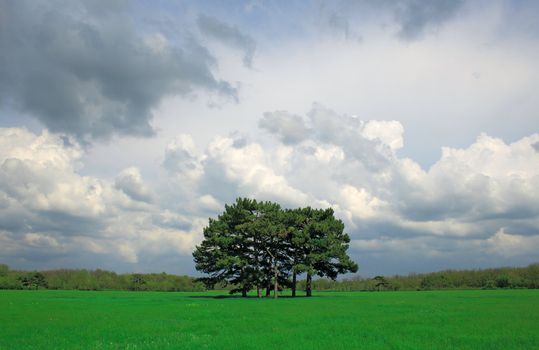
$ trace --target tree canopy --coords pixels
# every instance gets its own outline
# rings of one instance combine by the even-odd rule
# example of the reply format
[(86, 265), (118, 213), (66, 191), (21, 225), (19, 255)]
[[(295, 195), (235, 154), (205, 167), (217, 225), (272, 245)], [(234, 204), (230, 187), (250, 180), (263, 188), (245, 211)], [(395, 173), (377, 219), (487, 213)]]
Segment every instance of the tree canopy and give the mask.
[(216, 218), (210, 218), (203, 232), (205, 238), (193, 253), (196, 269), (208, 275), (199, 279), (209, 288), (213, 288), (217, 283), (235, 285), (230, 293), (241, 292), (244, 297), (251, 289), (256, 289), (259, 298), (264, 288), (268, 296), (273, 285), (275, 298), (279, 290), (289, 286), (292, 290), (292, 296), (296, 295), (297, 274), (307, 274), (306, 296), (312, 296), (312, 277), (316, 275), (335, 280), (339, 274), (357, 271), (357, 265), (346, 253), (349, 246), (350, 238), (344, 231), (344, 225), (341, 220), (336, 219), (332, 209), (315, 209), (310, 207), (284, 210), (276, 203), (244, 198), (238, 198), (235, 203), (225, 206), (225, 211)]

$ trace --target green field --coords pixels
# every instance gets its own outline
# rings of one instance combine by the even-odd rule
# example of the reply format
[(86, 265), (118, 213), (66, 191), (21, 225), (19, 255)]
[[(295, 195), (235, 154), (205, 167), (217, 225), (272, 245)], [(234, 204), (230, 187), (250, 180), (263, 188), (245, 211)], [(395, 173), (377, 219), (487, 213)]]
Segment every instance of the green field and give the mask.
[(69, 291), (0, 291), (0, 349), (285, 349), (539, 349), (539, 290), (482, 290), (475, 291), (392, 292), (370, 293), (363, 292), (340, 293), (334, 292), (318, 293), (312, 298), (290, 298), (270, 299), (214, 298), (218, 293), (99, 292)]

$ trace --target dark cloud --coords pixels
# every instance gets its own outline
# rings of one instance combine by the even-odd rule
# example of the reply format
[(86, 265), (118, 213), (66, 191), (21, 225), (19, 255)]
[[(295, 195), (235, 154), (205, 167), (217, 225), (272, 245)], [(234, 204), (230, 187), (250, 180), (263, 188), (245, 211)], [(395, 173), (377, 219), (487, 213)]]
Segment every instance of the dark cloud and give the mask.
[(277, 135), (284, 144), (294, 144), (305, 140), (311, 133), (310, 129), (307, 127), (303, 118), (299, 116), (291, 114), (285, 111), (277, 111), (275, 112), (266, 112), (260, 120), (259, 123), (259, 127), (266, 130), (271, 133)]
[(243, 51), (244, 55), (243, 62), (245, 66), (251, 68), (254, 54), (255, 54), (256, 46), (254, 39), (249, 36), (242, 33), (237, 27), (228, 25), (216, 18), (204, 15), (203, 15), (198, 18), (197, 24), (200, 30), (203, 34), (214, 39), (216, 39), (230, 46)]
[(539, 142), (535, 142), (537, 143), (532, 144), (532, 146), (539, 154)]
[(219, 80), (213, 75), (212, 70), (216, 63), (209, 51), (187, 35), (182, 43), (169, 44), (164, 36), (158, 33), (139, 33), (128, 8), (121, 1), (107, 2), (96, 1), (82, 2), (0, 1), (0, 101), (3, 107), (10, 105), (22, 112), (35, 116), (51, 130), (75, 135), (80, 139), (107, 138), (115, 134), (142, 136), (152, 135), (154, 131), (151, 125), (152, 110), (165, 96), (177, 94), (186, 95), (200, 89), (236, 98), (236, 90), (227, 82)]
[(430, 27), (435, 28), (450, 19), (455, 15), (464, 2), (460, 0), (408, 0), (399, 2), (395, 11), (395, 16), (401, 27), (399, 35), (402, 39), (409, 40), (416, 39), (422, 35), (425, 29)]
[(176, 215), (167, 216), (162, 213), (157, 213), (151, 216), (152, 223), (160, 227), (163, 227), (175, 229), (187, 231), (192, 229), (192, 223), (189, 218), (183, 217)]
[[(10, 232), (18, 236), (22, 235), (29, 232), (39, 232), (54, 233), (59, 236), (87, 235), (91, 236), (106, 227), (105, 222), (105, 218), (99, 217), (86, 217), (63, 211), (57, 210), (36, 210), (32, 208), (25, 208), (22, 204), (12, 201), (10, 207), (0, 209), (0, 231)], [(4, 190), (0, 188), (0, 193)]]
[(31, 230), (38, 232), (54, 232), (61, 236), (69, 236), (73, 235), (86, 236), (94, 236), (103, 229), (106, 228), (106, 217), (86, 217), (58, 210), (43, 210), (41, 211), (28, 212), (28, 216), (29, 220), (27, 221), (30, 225)]

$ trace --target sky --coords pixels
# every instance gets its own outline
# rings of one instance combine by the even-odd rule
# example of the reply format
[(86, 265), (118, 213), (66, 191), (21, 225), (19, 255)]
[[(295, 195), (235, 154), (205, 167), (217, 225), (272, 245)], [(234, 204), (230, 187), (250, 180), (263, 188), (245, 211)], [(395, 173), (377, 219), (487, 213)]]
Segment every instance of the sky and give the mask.
[(360, 276), (418, 273), (446, 269), (522, 266), (539, 261), (539, 6), (537, 1), (428, 0), (246, 1), (202, 1), (0, 0), (0, 262), (17, 269), (98, 268), (124, 272), (163, 272), (196, 275), (191, 253), (201, 239), (204, 226), (238, 196), (275, 201), (287, 208), (306, 206), (333, 209), (351, 238), (349, 254), (359, 265)]

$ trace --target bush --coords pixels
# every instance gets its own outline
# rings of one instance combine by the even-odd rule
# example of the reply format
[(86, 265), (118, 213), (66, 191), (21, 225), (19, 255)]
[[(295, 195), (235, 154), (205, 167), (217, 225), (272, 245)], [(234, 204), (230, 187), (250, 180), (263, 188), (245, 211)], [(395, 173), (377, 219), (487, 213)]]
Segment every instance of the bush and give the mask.
[(482, 289), (496, 289), (496, 282), (493, 280), (487, 280), (483, 286)]
[(511, 286), (510, 280), (508, 276), (506, 275), (501, 275), (497, 277), (496, 282), (496, 286), (499, 288), (507, 288)]

